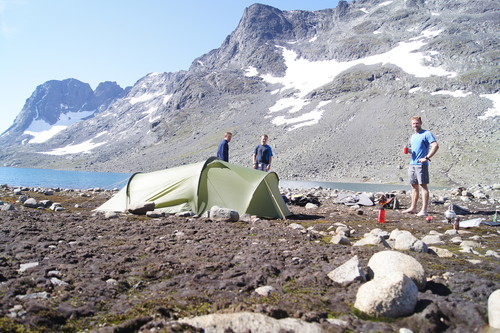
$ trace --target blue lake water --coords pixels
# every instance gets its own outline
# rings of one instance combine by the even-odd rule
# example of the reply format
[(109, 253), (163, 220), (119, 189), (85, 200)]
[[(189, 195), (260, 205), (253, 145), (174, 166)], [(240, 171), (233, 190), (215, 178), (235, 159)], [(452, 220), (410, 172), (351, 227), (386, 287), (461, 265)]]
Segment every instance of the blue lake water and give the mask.
[(20, 168), (0, 167), (0, 184), (7, 184), (11, 186), (41, 187), (52, 188), (77, 189), (101, 188), (108, 189), (121, 188), (126, 185), (127, 181), (131, 174), (121, 173), (92, 172), (80, 171), (69, 171), (46, 169), (24, 168)]
[[(126, 185), (127, 181), (131, 174), (123, 173), (90, 172), (82, 171), (69, 171), (46, 169), (20, 168), (0, 167), (0, 184), (7, 184), (11, 186), (41, 187), (52, 188), (77, 189), (84, 189), (97, 188), (110, 189), (121, 188)], [(404, 185), (357, 183), (326, 182), (312, 181), (296, 181), (280, 180), (280, 186), (286, 188), (293, 188), (304, 189), (316, 187), (364, 192), (389, 192), (393, 190), (410, 189), (410, 185)]]

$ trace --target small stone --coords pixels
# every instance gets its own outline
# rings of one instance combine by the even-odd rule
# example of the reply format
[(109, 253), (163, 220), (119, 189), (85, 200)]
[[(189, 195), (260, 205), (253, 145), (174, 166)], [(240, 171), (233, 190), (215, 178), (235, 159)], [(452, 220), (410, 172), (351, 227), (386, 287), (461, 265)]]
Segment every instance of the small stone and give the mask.
[(115, 212), (106, 211), (104, 215), (106, 219), (110, 219), (117, 218), (119, 217), (117, 213)]
[(25, 272), (27, 270), (31, 268), (35, 267), (39, 265), (39, 262), (29, 262), (31, 263), (21, 264), (19, 269), (18, 270), (19, 273)]
[(263, 286), (255, 289), (255, 292), (260, 295), (263, 296), (269, 296), (275, 289), (274, 287), (270, 286)]

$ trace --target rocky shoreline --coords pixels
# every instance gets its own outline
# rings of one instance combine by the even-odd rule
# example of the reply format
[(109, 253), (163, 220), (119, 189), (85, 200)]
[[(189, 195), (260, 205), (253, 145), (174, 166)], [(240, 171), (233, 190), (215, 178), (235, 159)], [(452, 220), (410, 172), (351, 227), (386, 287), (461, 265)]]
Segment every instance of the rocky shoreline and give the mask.
[[(456, 206), (462, 221), (491, 221), (499, 205), (500, 187), (495, 185), (432, 192), (430, 211), (432, 220), (401, 213), (409, 204), (409, 192), (397, 191), (389, 193), (399, 200), (399, 207), (387, 209), (385, 223), (377, 223), (378, 205), (368, 206), (357, 201), (361, 193), (318, 188), (305, 190), (281, 189), (286, 198), (303, 198), (301, 204), (288, 206), (294, 215), (286, 220), (268, 220), (243, 215), (238, 222), (194, 216), (148, 216), (121, 213), (113, 217), (91, 211), (113, 196), (114, 191), (15, 188), (4, 185), (0, 187), (0, 298), (0, 331), (5, 332), (270, 332), (342, 332), (346, 331), (415, 332), (481, 332), (492, 331), (487, 299), (500, 287), (499, 227), (484, 224), (455, 231), (443, 216), (450, 204)], [(405, 270), (395, 285), (405, 286), (404, 299), (412, 311), (405, 313), (373, 312), (360, 303), (372, 297), (385, 283), (380, 276), (397, 276), (389, 259), (385, 258), (381, 267), (376, 264), (376, 257), (399, 253), (411, 264), (412, 272)], [(373, 302), (389, 310), (401, 303), (391, 303), (391, 292), (387, 292)], [(363, 193), (376, 203), (382, 193)], [(367, 295), (361, 294), (371, 283)]]

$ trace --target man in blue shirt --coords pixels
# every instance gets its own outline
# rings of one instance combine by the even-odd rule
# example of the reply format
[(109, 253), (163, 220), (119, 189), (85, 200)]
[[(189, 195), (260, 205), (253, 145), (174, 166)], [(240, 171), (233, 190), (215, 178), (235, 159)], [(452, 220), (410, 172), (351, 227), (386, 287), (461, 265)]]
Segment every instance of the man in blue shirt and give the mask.
[(230, 161), (229, 160), (229, 144), (227, 144), (231, 141), (232, 137), (232, 133), (230, 132), (226, 132), (224, 138), (219, 144), (217, 153), (217, 157), (222, 160), (226, 162)]
[[(408, 172), (409, 180), (412, 187), (411, 206), (403, 213), (417, 214), (417, 216), (427, 216), (428, 212), (429, 193), (428, 186), (430, 178), (429, 176), (428, 163), (435, 154), (439, 148), (439, 146), (435, 138), (431, 132), (421, 128), (422, 122), (421, 117), (416, 116), (411, 118), (411, 122), (414, 133), (411, 138), (411, 159)], [(417, 213), (416, 209), (419, 196), (419, 188), (422, 188), (422, 209)]]
[(257, 145), (254, 150), (253, 157), (253, 168), (263, 171), (269, 171), (271, 165), (273, 153), (271, 147), (267, 145), (268, 137), (267, 133), (261, 136), (261, 144)]

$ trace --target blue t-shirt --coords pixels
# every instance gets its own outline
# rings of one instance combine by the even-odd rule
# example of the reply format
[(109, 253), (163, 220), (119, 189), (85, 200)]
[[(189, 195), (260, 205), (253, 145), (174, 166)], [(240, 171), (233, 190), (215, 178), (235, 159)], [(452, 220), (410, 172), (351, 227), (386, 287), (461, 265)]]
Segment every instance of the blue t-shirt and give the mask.
[(217, 156), (220, 159), (227, 162), (229, 161), (229, 148), (228, 141), (225, 139), (223, 139), (220, 143), (218, 147)]
[(437, 141), (433, 135), (430, 131), (422, 130), (418, 133), (414, 133), (411, 138), (411, 146), (412, 152), (410, 165), (420, 165), (429, 163), (427, 161), (423, 163), (417, 162), (421, 158), (425, 158), (429, 151), (431, 143)]
[(264, 145), (261, 144), (257, 145), (254, 151), (255, 156), (256, 154), (256, 159), (257, 163), (262, 163), (269, 164), (269, 158), (273, 155), (271, 147), (268, 145)]

